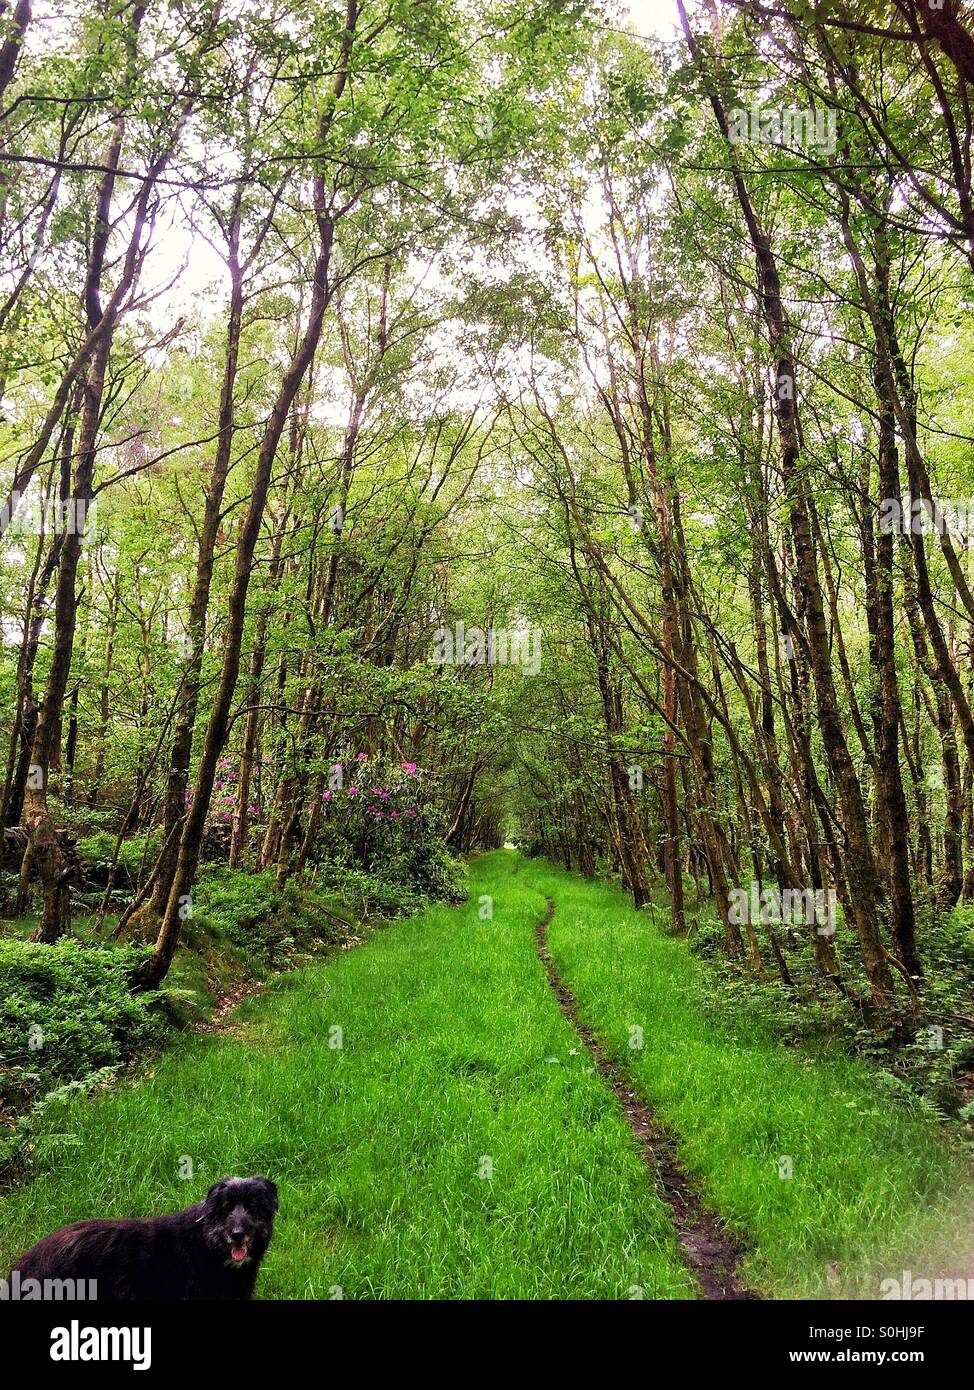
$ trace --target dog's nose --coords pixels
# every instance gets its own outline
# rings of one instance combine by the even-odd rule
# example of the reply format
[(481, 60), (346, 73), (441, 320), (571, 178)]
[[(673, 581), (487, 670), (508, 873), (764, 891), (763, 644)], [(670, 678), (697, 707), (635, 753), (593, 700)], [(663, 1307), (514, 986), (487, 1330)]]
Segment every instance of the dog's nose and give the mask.
[(232, 1229), (230, 1233), (232, 1239), (236, 1241), (244, 1238), (246, 1232), (241, 1228), (237, 1227)]

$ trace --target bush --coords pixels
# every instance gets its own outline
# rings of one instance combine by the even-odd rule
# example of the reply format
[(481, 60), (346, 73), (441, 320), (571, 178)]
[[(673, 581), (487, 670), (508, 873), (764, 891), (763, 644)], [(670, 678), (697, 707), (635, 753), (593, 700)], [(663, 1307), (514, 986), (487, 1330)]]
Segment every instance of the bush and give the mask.
[(406, 852), (389, 856), (375, 868), (364, 868), (349, 862), (344, 858), (330, 858), (321, 864), (318, 879), (321, 885), (341, 898), (357, 916), (394, 918), (416, 914), (433, 901), (462, 901), (466, 895), (466, 865), (448, 853), (439, 841), (432, 840), (424, 843), (411, 841)]
[(117, 807), (93, 808), (83, 804), (68, 804), (55, 797), (50, 798), (50, 808), (56, 824), (64, 828), (75, 841), (92, 836), (101, 831), (109, 832), (113, 824), (117, 824), (120, 812)]
[(194, 927), (237, 948), (252, 961), (272, 969), (286, 968), (295, 952), (347, 940), (352, 933), (352, 925), (336, 920), (335, 916), (315, 894), (296, 882), (290, 880), (281, 896), (274, 892), (274, 872), (249, 873), (222, 868), (206, 874), (194, 890)]
[(420, 835), (404, 844), (401, 852), (393, 861), (393, 865), (404, 881), (410, 883), (428, 900), (461, 902), (466, 898), (467, 868), (463, 861), (450, 853), (438, 837)]
[[(880, 1067), (877, 1084), (887, 1086), (887, 1094), (945, 1119), (958, 1119), (967, 1127), (960, 1139), (974, 1144), (974, 1026), (972, 1022), (971, 972), (974, 967), (974, 904), (961, 904), (943, 915), (929, 914), (918, 936), (926, 979), (918, 1007), (893, 1016), (881, 1026), (873, 1019), (864, 1019), (842, 994), (827, 987), (814, 968), (809, 944), (796, 928), (797, 949), (787, 944), (787, 928), (779, 928), (795, 990), (785, 990), (775, 975), (763, 928), (758, 929), (765, 952), (764, 979), (754, 981), (741, 964), (728, 961), (723, 946), (723, 932), (712, 903), (698, 913), (689, 935), (689, 948), (709, 964), (704, 1001), (713, 1014), (736, 1027), (743, 1039), (759, 1030), (785, 1044), (815, 1049), (840, 1049)], [(839, 911), (835, 941), (848, 983), (861, 995), (867, 990), (853, 931)]]
[(966, 982), (974, 965), (974, 903), (959, 903), (949, 912), (943, 915), (927, 926), (922, 938), (922, 950), (936, 972), (947, 971), (959, 972)]
[(63, 1083), (82, 1079), (101, 1069), (117, 1065), (162, 1042), (166, 1026), (153, 994), (133, 996), (128, 989), (128, 976), (144, 954), (137, 948), (114, 946), (89, 946), (68, 937), (51, 946), (10, 939), (0, 940), (0, 1106), (20, 1105)]
[(357, 923), (335, 910), (344, 903), (329, 902), (317, 892), (292, 880), (286, 884), (279, 906), (279, 918), (291, 933), (296, 946), (312, 945), (316, 946), (342, 944), (356, 935)]
[(376, 916), (386, 918), (394, 918), (419, 912), (429, 902), (425, 896), (410, 885), (392, 881), (385, 875), (378, 875), (343, 862), (329, 861), (321, 866), (318, 882), (341, 899), (355, 915), (363, 917)]
[(322, 820), (312, 854), (324, 882), (364, 912), (393, 917), (415, 912), (431, 901), (460, 901), (465, 895), (466, 867), (445, 849), (443, 816), (434, 791), (414, 763), (395, 764), (367, 759), (363, 753), (333, 767), (329, 788), (322, 793)]
[(278, 919), (278, 903), (274, 891), (274, 876), (272, 872), (251, 873), (222, 868), (205, 873), (193, 890), (193, 927), (212, 937), (227, 942), (258, 962), (273, 964), (284, 932)]
[(19, 1168), (23, 1170), (29, 1149), (38, 1151), (44, 1142), (43, 1133), (44, 1117), (57, 1105), (66, 1103), (77, 1094), (86, 1094), (115, 1083), (116, 1067), (105, 1067), (80, 1079), (66, 1083), (38, 1097), (27, 1112), (19, 1116), (13, 1126), (0, 1134), (0, 1175), (7, 1178)]
[[(153, 833), (123, 840), (119, 848), (116, 875), (116, 881), (131, 888), (149, 871), (158, 856), (161, 846), (159, 834)], [(88, 879), (103, 886), (107, 883), (115, 850), (117, 836), (103, 829), (78, 842), (78, 851)]]
[(269, 871), (258, 873), (234, 870), (224, 867), (209, 871), (200, 878), (193, 891), (193, 921), (204, 928), (211, 935), (225, 939), (236, 945), (245, 946), (251, 941), (253, 932), (275, 912), (274, 874)]

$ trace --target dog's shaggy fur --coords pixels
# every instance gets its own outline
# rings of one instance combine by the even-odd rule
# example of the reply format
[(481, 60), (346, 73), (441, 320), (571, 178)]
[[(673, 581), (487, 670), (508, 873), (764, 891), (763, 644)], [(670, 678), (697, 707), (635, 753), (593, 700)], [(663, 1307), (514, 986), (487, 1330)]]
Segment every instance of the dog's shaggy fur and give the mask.
[(139, 1300), (246, 1300), (252, 1297), (258, 1270), (271, 1238), (278, 1199), (276, 1184), (258, 1176), (245, 1179), (230, 1177), (213, 1184), (203, 1201), (173, 1214), (155, 1218), (81, 1221), (61, 1228), (42, 1240), (16, 1262), (21, 1278), (96, 1281), (98, 1301)]

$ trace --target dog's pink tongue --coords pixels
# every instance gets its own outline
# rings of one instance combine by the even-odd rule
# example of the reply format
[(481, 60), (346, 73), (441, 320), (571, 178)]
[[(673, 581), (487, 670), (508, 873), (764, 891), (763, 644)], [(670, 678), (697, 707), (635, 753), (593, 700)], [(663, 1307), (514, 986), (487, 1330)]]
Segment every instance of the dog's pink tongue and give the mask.
[(247, 1251), (246, 1247), (233, 1247), (231, 1250), (231, 1257), (234, 1262), (239, 1262), (245, 1259), (247, 1255)]

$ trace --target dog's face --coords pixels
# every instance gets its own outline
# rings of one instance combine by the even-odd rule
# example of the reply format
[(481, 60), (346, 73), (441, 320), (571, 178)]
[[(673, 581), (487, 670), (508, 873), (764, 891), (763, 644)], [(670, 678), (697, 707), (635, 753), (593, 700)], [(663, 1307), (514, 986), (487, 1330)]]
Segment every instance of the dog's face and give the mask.
[(278, 1208), (278, 1193), (274, 1183), (261, 1177), (245, 1178), (223, 1178), (210, 1188), (204, 1203), (205, 1238), (212, 1249), (223, 1256), (228, 1266), (243, 1268), (255, 1258), (260, 1259), (271, 1237), (275, 1213)]

